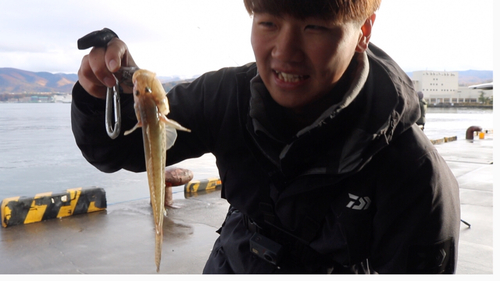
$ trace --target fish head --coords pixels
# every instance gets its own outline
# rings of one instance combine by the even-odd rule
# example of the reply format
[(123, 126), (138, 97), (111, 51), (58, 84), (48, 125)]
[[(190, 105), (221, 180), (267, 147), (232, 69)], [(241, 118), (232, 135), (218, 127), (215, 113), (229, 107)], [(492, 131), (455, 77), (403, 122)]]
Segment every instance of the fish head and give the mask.
[(153, 93), (153, 86), (156, 74), (150, 71), (141, 69), (135, 72), (132, 78), (132, 81), (134, 85), (133, 91), (134, 97), (134, 99), (138, 99), (150, 97)]
[(169, 107), (168, 102), (165, 91), (162, 84), (156, 77), (156, 73), (143, 69), (139, 69), (133, 74), (132, 81), (134, 85), (133, 94), (134, 92), (134, 100), (137, 101), (141, 99), (148, 98), (152, 98), (155, 102), (159, 110), (162, 114), (166, 116), (169, 112)]

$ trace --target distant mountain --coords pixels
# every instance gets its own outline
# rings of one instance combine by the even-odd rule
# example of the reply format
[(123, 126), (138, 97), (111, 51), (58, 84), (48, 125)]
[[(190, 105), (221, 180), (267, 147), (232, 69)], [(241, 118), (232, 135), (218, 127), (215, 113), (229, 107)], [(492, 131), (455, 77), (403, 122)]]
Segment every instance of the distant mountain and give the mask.
[(64, 74), (62, 73), (54, 74), (47, 72), (33, 72), (10, 68), (0, 68), (0, 93), (48, 92), (56, 92), (69, 93), (77, 79), (77, 74)]
[[(457, 72), (458, 72), (458, 80), (459, 86), (467, 86), (479, 84), (488, 83), (493, 81), (493, 71), (487, 70), (468, 70), (464, 71), (455, 71)], [(407, 72), (407, 74), (411, 79), (412, 75), (412, 72)]]
[[(54, 74), (47, 72), (33, 72), (12, 68), (0, 68), (0, 94), (9, 93), (21, 94), (22, 93), (36, 93), (40, 92), (61, 93), (70, 93), (74, 84), (78, 79), (77, 74), (66, 74), (60, 73)], [(172, 76), (161, 76), (157, 78), (162, 82), (165, 89), (169, 90), (172, 86), (181, 82), (186, 82), (194, 80), (197, 76), (190, 77)]]
[[(58, 73), (54, 74), (47, 72), (33, 72), (11, 68), (0, 68), (0, 94), (9, 93), (35, 93), (40, 92), (63, 93), (70, 93), (74, 84), (78, 79), (77, 74), (70, 74)], [(468, 70), (466, 71), (458, 71), (459, 75), (459, 86), (466, 86), (491, 82), (493, 81), (493, 71), (488, 71)], [(158, 77), (167, 91), (172, 87), (179, 83), (192, 81), (196, 76), (190, 77), (168, 76), (170, 77), (163, 76)], [(408, 76), (412, 78), (412, 72), (407, 72)]]
[(467, 86), (479, 84), (488, 83), (493, 81), (493, 71), (486, 71), (472, 70), (469, 70), (465, 71), (459, 71), (459, 86)]

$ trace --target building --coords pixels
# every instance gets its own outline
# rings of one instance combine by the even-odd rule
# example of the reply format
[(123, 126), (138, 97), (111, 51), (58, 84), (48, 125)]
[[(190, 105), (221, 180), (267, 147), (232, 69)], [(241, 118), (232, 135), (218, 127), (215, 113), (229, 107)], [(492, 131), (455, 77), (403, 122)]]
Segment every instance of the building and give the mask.
[(413, 76), (414, 86), (416, 91), (422, 91), (425, 100), (431, 103), (450, 102), (456, 96), (458, 89), (458, 72), (434, 71), (414, 71), (412, 75)]
[(475, 85), (467, 87), (459, 87), (456, 97), (451, 102), (464, 103), (473, 103), (477, 102), (482, 103), (486, 100), (493, 101), (493, 83), (484, 83), (486, 84)]
[(424, 94), (424, 98), (429, 105), (436, 105), (440, 104), (449, 105), (468, 103), (484, 103), (493, 99), (493, 83), (484, 84), (467, 87), (459, 87), (458, 84), (459, 72), (435, 71), (414, 71), (412, 74), (412, 78), (415, 90), (420, 91)]

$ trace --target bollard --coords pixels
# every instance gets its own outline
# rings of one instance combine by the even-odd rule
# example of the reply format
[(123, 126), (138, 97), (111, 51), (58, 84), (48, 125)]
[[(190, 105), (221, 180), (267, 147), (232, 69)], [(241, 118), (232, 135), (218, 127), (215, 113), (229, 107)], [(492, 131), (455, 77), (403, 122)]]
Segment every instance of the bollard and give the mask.
[(474, 132), (477, 132), (482, 131), (482, 128), (478, 126), (472, 126), (468, 128), (466, 132), (466, 140), (473, 140), (474, 138)]

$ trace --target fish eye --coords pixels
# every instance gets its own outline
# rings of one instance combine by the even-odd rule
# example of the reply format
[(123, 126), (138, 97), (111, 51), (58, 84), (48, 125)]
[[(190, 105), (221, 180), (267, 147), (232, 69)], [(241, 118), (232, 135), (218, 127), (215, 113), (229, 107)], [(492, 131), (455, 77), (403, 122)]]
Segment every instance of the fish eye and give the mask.
[(150, 87), (146, 87), (145, 90), (145, 92), (152, 93), (152, 91)]
[(136, 95), (134, 96), (139, 96), (140, 94), (140, 92), (136, 90), (134, 94)]

